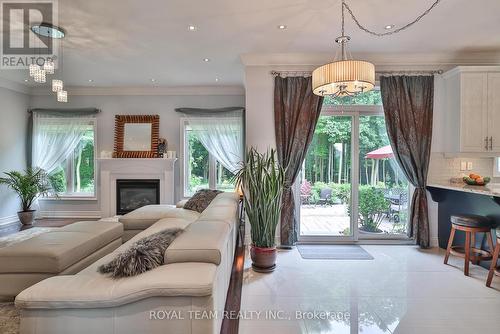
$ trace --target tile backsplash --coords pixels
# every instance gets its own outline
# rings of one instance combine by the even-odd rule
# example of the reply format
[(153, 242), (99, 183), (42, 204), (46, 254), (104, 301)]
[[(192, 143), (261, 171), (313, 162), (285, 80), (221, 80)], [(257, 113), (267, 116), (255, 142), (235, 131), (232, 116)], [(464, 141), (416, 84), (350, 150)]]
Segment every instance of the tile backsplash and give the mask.
[[(494, 162), (494, 158), (473, 158), (459, 157), (449, 158), (445, 157), (443, 153), (431, 153), (428, 177), (428, 183), (437, 182), (446, 182), (450, 180), (450, 178), (458, 178), (465, 174), (469, 174), (473, 172), (484, 176), (488, 176), (492, 177)], [(461, 171), (461, 162), (468, 162), (472, 163), (472, 170)], [(492, 182), (496, 183), (500, 182), (500, 178), (492, 178)]]

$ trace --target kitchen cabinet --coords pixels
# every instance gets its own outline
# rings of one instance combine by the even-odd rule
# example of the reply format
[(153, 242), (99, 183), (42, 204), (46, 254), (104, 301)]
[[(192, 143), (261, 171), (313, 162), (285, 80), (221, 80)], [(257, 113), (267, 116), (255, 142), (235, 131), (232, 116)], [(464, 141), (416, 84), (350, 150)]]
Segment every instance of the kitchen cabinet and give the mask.
[(494, 156), (500, 154), (500, 66), (459, 66), (443, 74), (445, 82), (446, 97), (445, 98), (447, 126), (445, 133), (447, 151), (451, 153), (481, 153), (485, 156)]

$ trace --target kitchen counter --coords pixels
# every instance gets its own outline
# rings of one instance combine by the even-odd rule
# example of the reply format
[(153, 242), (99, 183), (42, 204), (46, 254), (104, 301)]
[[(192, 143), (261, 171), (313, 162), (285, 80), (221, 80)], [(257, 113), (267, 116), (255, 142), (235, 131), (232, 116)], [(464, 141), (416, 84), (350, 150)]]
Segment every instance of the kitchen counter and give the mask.
[[(439, 183), (431, 183), (428, 184), (427, 188), (433, 200), (438, 203), (438, 239), (440, 248), (446, 248), (451, 229), (451, 225), (450, 216), (457, 214), (474, 214), (486, 216), (493, 220), (498, 226), (500, 222), (500, 184), (490, 184), (486, 186), (473, 186), (464, 184), (447, 182)], [(485, 249), (486, 241), (483, 233), (477, 233), (475, 247)], [(454, 245), (464, 245), (465, 240), (463, 233), (455, 233)], [(490, 261), (483, 261), (479, 264), (485, 268), (489, 268)]]
[(451, 190), (466, 192), (483, 195), (491, 196), (500, 197), (500, 184), (496, 183), (491, 183), (487, 185), (483, 186), (472, 185), (468, 185), (464, 183), (446, 182), (431, 182), (426, 186), (430, 187)]

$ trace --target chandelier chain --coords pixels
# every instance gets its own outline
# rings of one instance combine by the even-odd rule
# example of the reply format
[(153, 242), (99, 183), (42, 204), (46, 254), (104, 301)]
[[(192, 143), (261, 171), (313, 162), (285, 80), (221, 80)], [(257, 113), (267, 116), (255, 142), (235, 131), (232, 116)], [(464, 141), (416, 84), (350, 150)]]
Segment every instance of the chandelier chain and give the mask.
[(344, 9), (345, 7), (349, 8), (348, 7), (345, 2), (345, 0), (342, 0), (342, 9), (341, 14), (342, 12), (341, 19), (341, 35), (343, 36), (345, 35), (344, 30), (344, 24), (345, 18)]
[[(359, 21), (354, 14), (352, 10), (347, 3), (343, 0), (342, 3), (343, 6), (342, 11), (342, 30), (344, 30), (344, 7), (345, 7), (356, 24), (358, 28), (372, 35), (380, 37), (395, 34), (400, 32), (408, 28), (413, 25), (419, 21), (425, 16), (441, 2), (441, 0), (436, 0), (431, 6), (415, 19), (409, 23), (395, 30), (382, 33), (372, 31), (362, 25)], [(345, 33), (342, 31), (342, 35)]]

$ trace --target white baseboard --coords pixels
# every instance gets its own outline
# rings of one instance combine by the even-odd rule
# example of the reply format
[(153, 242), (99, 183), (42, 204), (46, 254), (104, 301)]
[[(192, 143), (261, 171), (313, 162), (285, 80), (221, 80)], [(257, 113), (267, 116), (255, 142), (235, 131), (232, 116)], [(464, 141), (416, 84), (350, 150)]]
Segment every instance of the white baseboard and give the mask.
[(41, 218), (89, 218), (96, 219), (101, 218), (101, 211), (42, 211), (38, 212), (38, 217)]
[(0, 226), (3, 227), (19, 223), (19, 220), (17, 215), (10, 215), (12, 216), (0, 217)]

